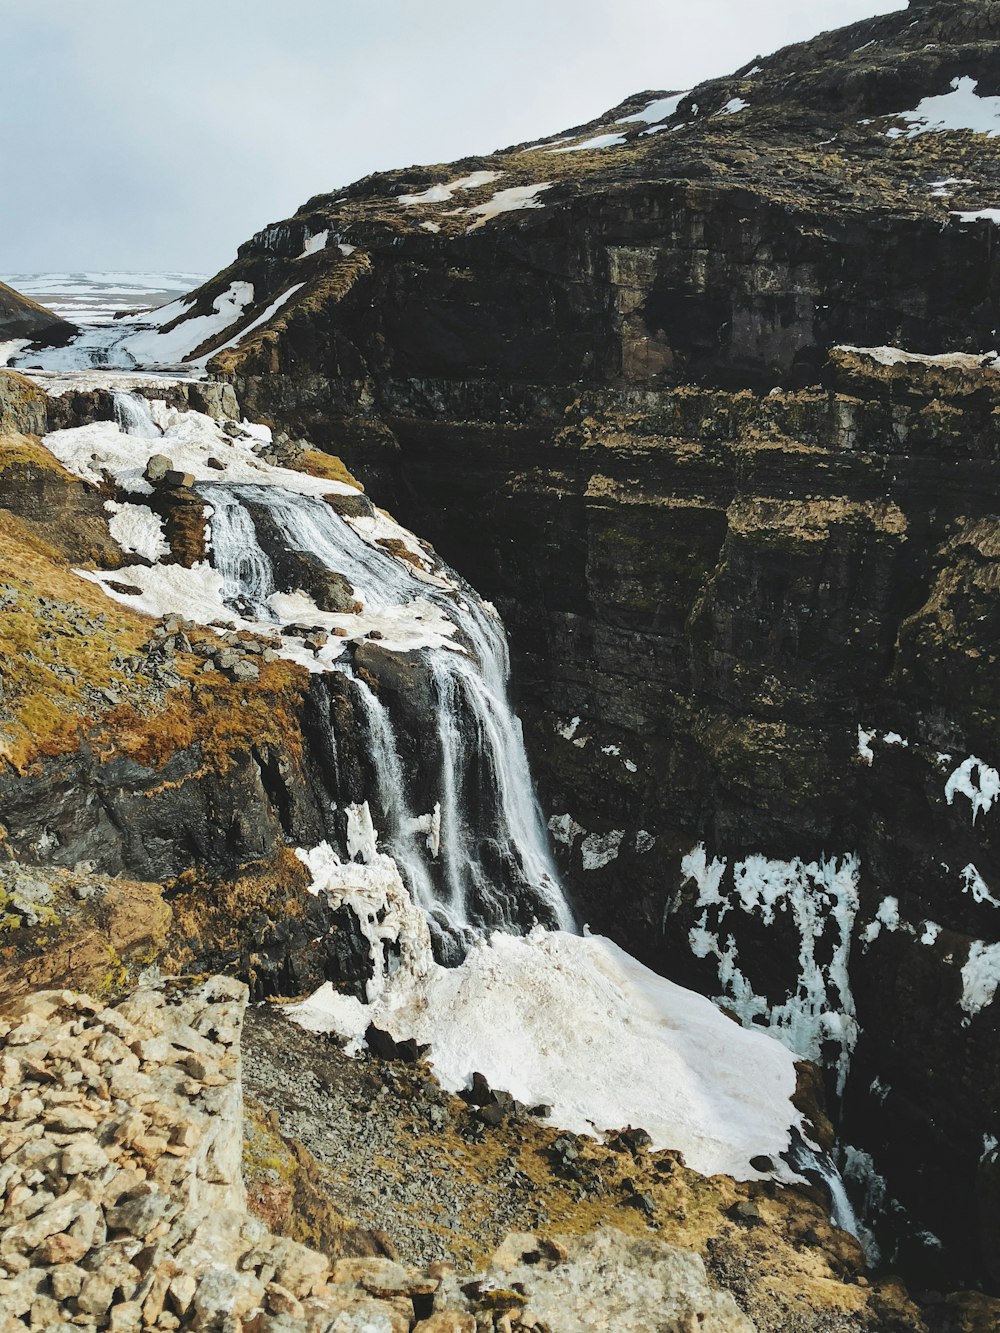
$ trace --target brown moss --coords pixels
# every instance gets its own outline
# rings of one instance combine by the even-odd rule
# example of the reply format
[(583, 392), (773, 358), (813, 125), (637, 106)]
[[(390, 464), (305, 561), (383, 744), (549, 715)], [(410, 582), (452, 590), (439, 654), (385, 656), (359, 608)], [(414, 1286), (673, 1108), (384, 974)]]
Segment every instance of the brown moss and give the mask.
[[(172, 912), (163, 899), (160, 884), (90, 877), (59, 869), (45, 869), (54, 890), (53, 902), (44, 922), (4, 933), (0, 950), (0, 992), (11, 997), (44, 988), (70, 986), (109, 997), (135, 984), (141, 969), (158, 959), (164, 949)], [(78, 888), (86, 891), (86, 897), (76, 897)]]
[(339, 457), (308, 448), (303, 454), (297, 466), (301, 471), (318, 478), (334, 481), (354, 487), (360, 491), (364, 490), (363, 486), (351, 473)]
[(198, 748), (203, 769), (223, 774), (231, 770), (236, 754), (245, 754), (253, 745), (277, 745), (294, 760), (300, 758), (302, 743), (298, 714), (309, 677), (304, 669), (283, 661), (260, 665), (260, 682), (250, 686), (213, 675), (210, 680), (200, 673), (201, 659), (179, 657), (176, 665), (186, 684), (168, 694), (162, 709), (152, 714), (130, 702), (111, 710), (92, 733), (91, 740), (100, 758), (107, 760), (114, 755), (125, 755), (144, 767), (159, 771), (176, 752)]
[(84, 687), (139, 693), (150, 683), (141, 674), (130, 680), (121, 669), (120, 659), (136, 653), (147, 638), (148, 620), (114, 605), (103, 592), (72, 572), (57, 551), (33, 532), (27, 523), (0, 509), (0, 595), (5, 601), (0, 623), (0, 656), (3, 662), (3, 710), (0, 714), (0, 757), (20, 770), (36, 756), (62, 754), (76, 745), (97, 711)]
[(193, 869), (184, 872), (169, 886), (173, 891), (174, 924), (167, 961), (172, 970), (182, 971), (205, 950), (233, 955), (242, 954), (263, 920), (286, 921), (301, 918), (305, 910), (309, 874), (292, 849), (281, 847), (267, 864), (254, 866), (243, 874), (229, 879), (209, 881)]
[(38, 469), (75, 486), (80, 486), (79, 480), (68, 471), (41, 442), (37, 436), (14, 433), (0, 434), (0, 474), (5, 474), (14, 469)]

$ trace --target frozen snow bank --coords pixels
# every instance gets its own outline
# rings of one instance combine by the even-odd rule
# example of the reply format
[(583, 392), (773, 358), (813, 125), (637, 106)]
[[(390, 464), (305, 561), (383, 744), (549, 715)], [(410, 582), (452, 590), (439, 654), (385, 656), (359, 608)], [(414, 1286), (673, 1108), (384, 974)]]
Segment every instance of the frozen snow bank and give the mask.
[(982, 220), (986, 220), (1000, 226), (1000, 209), (991, 208), (972, 211), (952, 211), (952, 216), (957, 217), (962, 224), (970, 224)]
[(950, 131), (969, 131), (995, 137), (1000, 134), (1000, 96), (981, 96), (977, 93), (978, 81), (968, 76), (953, 78), (950, 93), (923, 98), (914, 110), (897, 113), (897, 118), (908, 122), (908, 129), (893, 128), (887, 131), (887, 138), (914, 138), (924, 133), (938, 133)]
[(961, 1005), (968, 1015), (973, 1016), (992, 1003), (1000, 986), (1000, 944), (975, 941), (970, 945), (968, 958), (962, 969), (963, 991)]
[(239, 344), (250, 334), (265, 324), (305, 286), (305, 282), (294, 285), (279, 296), (257, 317), (230, 339), (213, 349), (212, 356), (222, 351)]
[(164, 537), (162, 521), (148, 506), (131, 503), (119, 503), (108, 499), (103, 506), (111, 516), (108, 526), (110, 534), (124, 552), (137, 554), (153, 562), (170, 553), (170, 548)]
[[(80, 335), (65, 346), (23, 354), (15, 359), (52, 371), (86, 370), (92, 368), (130, 370), (140, 367), (177, 367), (201, 345), (224, 334), (254, 302), (253, 283), (236, 281), (214, 300), (212, 314), (189, 317), (185, 314), (192, 303), (187, 299), (173, 302), (157, 311), (129, 316), (112, 324), (85, 327)], [(180, 317), (180, 322), (173, 329), (165, 330), (164, 325)]]
[(327, 243), (329, 236), (329, 228), (307, 238), (302, 251), (297, 257), (297, 259), (303, 259), (326, 248)]
[[(404, 891), (393, 861), (380, 854), (367, 866), (342, 866), (327, 846), (298, 854), (313, 873), (313, 891), (353, 903), (372, 946), (377, 973), (366, 1004), (337, 993), (329, 983), (286, 1013), (307, 1030), (337, 1032), (359, 1046), (370, 1022), (396, 1037), (431, 1044), (430, 1058), (441, 1084), (454, 1092), (468, 1085), (474, 1070), (527, 1105), (550, 1104), (552, 1122), (570, 1131), (594, 1134), (633, 1124), (649, 1131), (655, 1147), (681, 1149), (689, 1166), (704, 1174), (726, 1173), (740, 1179), (757, 1178), (749, 1158), (767, 1154), (789, 1180), (794, 1175), (778, 1158), (790, 1145), (790, 1127), (801, 1122), (791, 1103), (796, 1081), (794, 1057), (766, 1034), (740, 1028), (704, 998), (656, 975), (605, 938), (537, 930), (527, 937), (498, 934), (476, 944), (459, 968), (443, 968), (433, 961), (425, 922)], [(398, 970), (387, 976), (381, 964), (389, 941), (401, 950)]]

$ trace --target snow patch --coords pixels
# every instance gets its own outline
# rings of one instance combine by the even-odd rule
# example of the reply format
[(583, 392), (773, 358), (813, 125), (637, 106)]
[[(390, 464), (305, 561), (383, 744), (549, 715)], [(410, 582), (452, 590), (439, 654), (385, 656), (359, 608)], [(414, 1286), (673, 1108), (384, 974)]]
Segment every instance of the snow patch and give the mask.
[(962, 969), (963, 992), (960, 1004), (969, 1016), (973, 1016), (992, 1003), (1000, 982), (1000, 943), (986, 943), (982, 941), (973, 941), (969, 949), (968, 959)]
[(472, 231), (484, 226), (486, 222), (502, 213), (527, 209), (540, 209), (545, 205), (537, 198), (538, 194), (552, 187), (553, 182), (543, 182), (534, 185), (513, 187), (496, 192), (488, 202), (475, 207), (469, 208), (466, 212), (473, 215), (479, 215), (478, 220), (468, 229)]
[(974, 864), (968, 863), (960, 873), (963, 883), (963, 893), (970, 893), (976, 903), (1000, 908), (1000, 900), (994, 897)]
[(106, 500), (103, 507), (111, 516), (108, 526), (110, 535), (125, 552), (137, 554), (154, 563), (162, 557), (170, 554), (170, 548), (164, 537), (161, 518), (147, 506), (133, 503), (119, 503), (112, 500)]
[(574, 820), (569, 813), (561, 815), (553, 815), (548, 822), (548, 827), (555, 841), (572, 849), (576, 838), (586, 833), (585, 829)]
[(346, 807), (347, 823), (347, 845), (349, 858), (353, 862), (359, 861), (367, 865), (374, 863), (377, 855), (376, 836), (368, 801), (361, 804), (350, 804)]
[(689, 93), (687, 91), (654, 100), (639, 112), (619, 119), (616, 123), (621, 124), (634, 123), (657, 124), (675, 115), (681, 102)]
[(864, 731), (860, 725), (858, 725), (858, 753), (865, 761), (869, 767), (873, 764), (874, 758), (874, 752), (871, 747), (870, 743), (876, 733)]
[(954, 78), (951, 83), (951, 91), (945, 94), (923, 98), (914, 110), (899, 113), (894, 118), (908, 122), (908, 129), (893, 128), (887, 131), (887, 138), (906, 137), (912, 139), (922, 134), (961, 131), (969, 131), (994, 137), (1000, 134), (1000, 96), (981, 96), (977, 93), (978, 81), (967, 76)]
[(258, 316), (249, 324), (228, 340), (213, 350), (212, 355), (238, 345), (250, 334), (260, 327), (264, 325), (305, 286), (305, 282), (294, 285), (277, 298)]
[(987, 813), (1000, 796), (1000, 773), (974, 756), (969, 756), (949, 777), (945, 786), (945, 794), (948, 805), (952, 805), (957, 794), (967, 796), (972, 808), (972, 822), (974, 826), (980, 812)]
[(491, 183), (500, 178), (503, 173), (492, 171), (479, 171), (447, 183), (435, 185), (418, 194), (396, 196), (396, 203), (404, 207), (449, 202), (457, 192), (473, 190)]
[(749, 108), (749, 104), (744, 98), (736, 97), (727, 102), (718, 114), (727, 116), (738, 114)]
[(900, 921), (898, 900), (894, 897), (886, 897), (881, 902), (874, 918), (865, 928), (861, 935), (864, 952), (880, 936), (883, 927), (892, 934), (900, 929)]
[(962, 224), (970, 224), (982, 220), (986, 220), (1000, 226), (1000, 209), (991, 208), (972, 211), (952, 211), (952, 216), (957, 217)]
[(604, 149), (621, 145), (627, 141), (626, 135), (618, 133), (606, 133), (569, 146), (552, 148), (544, 150), (554, 154)]
[(847, 345), (837, 345), (832, 350), (849, 352), (865, 356), (882, 365), (889, 366), (900, 364), (918, 364), (927, 366), (968, 370), (995, 368), (1000, 364), (1000, 357), (996, 351), (981, 353), (967, 353), (919, 354), (890, 346), (866, 347)]
[[(764, 1154), (777, 1164), (780, 1178), (795, 1178), (780, 1156), (790, 1148), (790, 1127), (802, 1123), (791, 1103), (797, 1081), (792, 1054), (764, 1033), (740, 1029), (704, 998), (659, 977), (605, 938), (536, 930), (526, 938), (499, 933), (475, 944), (461, 966), (445, 969), (434, 962), (425, 921), (406, 894), (393, 860), (378, 853), (371, 864), (342, 866), (328, 845), (296, 853), (313, 876), (312, 891), (355, 909), (371, 947), (376, 972), (367, 986), (368, 1004), (338, 993), (329, 982), (303, 1003), (286, 1007), (285, 1013), (309, 1031), (336, 1031), (358, 1051), (370, 1022), (400, 1039), (430, 1044), (430, 1060), (442, 1085), (451, 1092), (467, 1087), (474, 1070), (527, 1105), (548, 1104), (552, 1123), (570, 1131), (597, 1135), (630, 1124), (646, 1127), (656, 1148), (680, 1149), (688, 1165), (702, 1174), (726, 1173), (737, 1179), (759, 1178), (749, 1159)], [(389, 950), (400, 955), (390, 975)]]
[(296, 259), (303, 259), (326, 248), (330, 232), (326, 229), (307, 238), (303, 249)]
[(920, 937), (920, 944), (927, 946), (933, 945), (941, 933), (941, 926), (934, 922), (926, 919), (923, 923), (923, 932)]

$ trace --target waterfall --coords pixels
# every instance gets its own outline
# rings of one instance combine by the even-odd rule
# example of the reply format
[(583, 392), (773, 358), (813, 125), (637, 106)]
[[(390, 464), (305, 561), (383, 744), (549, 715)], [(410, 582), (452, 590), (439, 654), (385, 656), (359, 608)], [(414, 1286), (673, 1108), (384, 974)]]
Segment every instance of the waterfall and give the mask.
[[(381, 695), (354, 670), (347, 652), (335, 667), (351, 680), (352, 702), (364, 725), (374, 780), (371, 798), (380, 809), (381, 842), (394, 857), (413, 897), (427, 916), (441, 961), (460, 962), (474, 938), (496, 928), (520, 933), (535, 920), (560, 929), (575, 929), (572, 913), (563, 895), (531, 779), (522, 730), (508, 698), (509, 657), (505, 634), (495, 614), (462, 582), (422, 578), (405, 563), (362, 536), (323, 500), (270, 486), (201, 483), (199, 489), (214, 510), (211, 522), (211, 560), (224, 578), (224, 598), (239, 614), (265, 622), (278, 622), (268, 599), (278, 590), (273, 562), (262, 548), (254, 513), (265, 513), (286, 551), (297, 552), (348, 579), (367, 611), (384, 610), (422, 598), (435, 604), (457, 626), (457, 647), (424, 648), (419, 654), (434, 697), (435, 728), (418, 738), (420, 771), (436, 773), (436, 790), (421, 793), (417, 807), (414, 775), (403, 760), (397, 724)], [(430, 815), (413, 813), (434, 806)]]
[(842, 1178), (833, 1161), (827, 1153), (808, 1144), (797, 1131), (793, 1131), (792, 1144), (785, 1157), (794, 1170), (820, 1184), (828, 1193), (830, 1204), (830, 1222), (858, 1239), (869, 1258), (863, 1231), (849, 1198)]
[(115, 421), (124, 433), (143, 438), (159, 438), (163, 433), (153, 420), (147, 400), (140, 395), (117, 390), (112, 394), (113, 400)]
[(223, 487), (211, 487), (212, 514), (210, 520), (211, 541), (214, 554), (214, 566), (223, 574), (223, 597), (227, 604), (241, 616), (262, 621), (273, 621), (277, 618), (267, 605), (267, 599), (275, 590), (273, 565), (259, 544), (251, 516), (245, 507)]

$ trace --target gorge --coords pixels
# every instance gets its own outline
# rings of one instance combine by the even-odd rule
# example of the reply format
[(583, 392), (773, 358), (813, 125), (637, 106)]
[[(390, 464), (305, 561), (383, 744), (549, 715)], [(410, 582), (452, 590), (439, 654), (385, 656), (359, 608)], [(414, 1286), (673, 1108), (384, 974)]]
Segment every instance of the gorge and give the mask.
[[(8, 849), (25, 865), (159, 884), (179, 924), (157, 956), (179, 969), (236, 972), (255, 998), (313, 996), (308, 1025), (362, 1045), (370, 1019), (392, 1039), (440, 1046), (439, 1081), (453, 1093), (486, 1064), (489, 1039), (446, 1060), (450, 1038), (427, 1014), (431, 995), (486, 1012), (482, 976), (503, 951), (522, 994), (565, 965), (634, 979), (620, 1023), (643, 1010), (638, 995), (718, 1036), (717, 1072), (773, 1059), (785, 1140), (740, 1139), (745, 1181), (767, 1184), (802, 1173), (791, 1124), (840, 1167), (876, 1276), (900, 1271), (916, 1292), (1000, 1287), (998, 1078), (1000, 706), (997, 690), (997, 265), (1000, 6), (985, 0), (932, 0), (816, 38), (685, 93), (651, 90), (553, 139), (455, 163), (381, 174), (310, 202), (245, 243), (232, 266), (161, 311), (28, 343), (29, 329), (0, 322), (11, 372), (0, 372), (0, 430), (20, 442), (4, 464), (9, 606), (51, 635), (85, 636), (94, 697), (60, 672), (64, 650), (9, 672), (0, 804)], [(522, 1069), (495, 1050), (488, 1083), (536, 1098), (530, 1014), (516, 1034)], [(613, 1100), (604, 1131), (639, 1123), (669, 1149), (666, 1080), (653, 1078), (638, 1122)], [(9, 957), (55, 985), (22, 910)], [(68, 617), (37, 590), (75, 570), (87, 608)], [(853, 1327), (936, 1327), (940, 1300), (911, 1315), (861, 1313)], [(796, 1091), (791, 1055), (821, 1068), (808, 1097)], [(55, 707), (37, 704), (41, 669), (59, 678)], [(697, 995), (739, 1019), (717, 1030)]]

